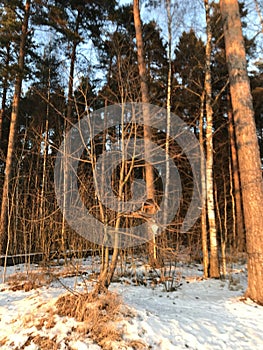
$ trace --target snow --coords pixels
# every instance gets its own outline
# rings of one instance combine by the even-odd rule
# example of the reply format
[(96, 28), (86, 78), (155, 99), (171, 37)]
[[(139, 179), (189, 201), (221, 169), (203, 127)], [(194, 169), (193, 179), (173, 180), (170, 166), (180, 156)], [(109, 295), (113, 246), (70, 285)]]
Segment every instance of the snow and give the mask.
[[(122, 343), (112, 342), (112, 349), (154, 349), (159, 350), (188, 349), (207, 350), (240, 349), (255, 350), (263, 348), (263, 308), (249, 300), (242, 297), (246, 288), (247, 273), (245, 265), (237, 264), (229, 269), (229, 274), (226, 280), (202, 280), (202, 266), (197, 264), (177, 264), (175, 272), (180, 281), (175, 291), (166, 293), (162, 284), (153, 284), (148, 281), (143, 285), (134, 285), (134, 277), (146, 279), (149, 267), (140, 263), (135, 277), (134, 265), (126, 269), (126, 277), (120, 277), (118, 281), (111, 284), (110, 289), (122, 296), (123, 302), (129, 307), (129, 317), (123, 317), (119, 325), (124, 331)], [(58, 297), (67, 292), (67, 288), (82, 290), (87, 282), (90, 286), (91, 282), (80, 277), (64, 277), (60, 280), (55, 279), (48, 285), (28, 291), (20, 290), (12, 291), (7, 283), (0, 284), (0, 348), (4, 350), (15, 349), (38, 350), (52, 349), (51, 345), (41, 345), (35, 340), (50, 341), (56, 343), (58, 349), (84, 350), (88, 349), (99, 350), (100, 346), (94, 343), (87, 334), (82, 334), (77, 331), (78, 322), (72, 318), (56, 315), (55, 303)], [(41, 272), (38, 266), (19, 265), (7, 268), (7, 277), (27, 273), (28, 269)], [(87, 260), (81, 268), (88, 272), (94, 272), (94, 261)], [(53, 271), (63, 270), (63, 267), (56, 266)]]

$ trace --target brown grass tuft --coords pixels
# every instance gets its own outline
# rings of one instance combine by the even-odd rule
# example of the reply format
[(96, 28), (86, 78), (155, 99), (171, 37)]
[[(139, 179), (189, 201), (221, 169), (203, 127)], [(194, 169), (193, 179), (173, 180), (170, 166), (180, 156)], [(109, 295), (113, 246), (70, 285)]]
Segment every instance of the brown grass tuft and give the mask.
[(122, 329), (118, 325), (118, 321), (122, 319), (121, 308), (122, 303), (119, 296), (108, 291), (106, 292), (95, 296), (90, 293), (81, 294), (77, 295), (73, 294), (67, 294), (60, 297), (56, 303), (57, 311), (60, 316), (65, 316), (74, 317), (77, 321), (81, 322), (77, 330), (82, 333), (86, 334), (104, 349), (109, 350), (112, 348), (110, 344), (114, 341), (122, 341)]

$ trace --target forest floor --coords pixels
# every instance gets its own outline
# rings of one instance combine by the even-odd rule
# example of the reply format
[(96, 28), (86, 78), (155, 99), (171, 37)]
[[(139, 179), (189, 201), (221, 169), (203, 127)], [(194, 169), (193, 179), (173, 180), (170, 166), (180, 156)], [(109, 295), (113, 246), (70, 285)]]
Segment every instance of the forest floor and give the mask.
[[(0, 284), (0, 349), (52, 350), (121, 349), (154, 349), (158, 350), (187, 349), (209, 350), (236, 349), (258, 350), (263, 348), (263, 308), (250, 300), (243, 297), (246, 287), (247, 274), (245, 262), (232, 263), (228, 268), (228, 277), (224, 280), (203, 280), (202, 275), (202, 265), (178, 261), (175, 267), (165, 269), (165, 278), (159, 279), (164, 270), (152, 269), (140, 260), (134, 260), (118, 270), (117, 276), (111, 286), (109, 295), (97, 305), (99, 312), (95, 312), (95, 304), (85, 311), (90, 314), (77, 320), (69, 315), (78, 308), (83, 309), (80, 304), (71, 304), (72, 298), (64, 299), (64, 309), (57, 302), (58, 298), (69, 293), (73, 296), (91, 289), (95, 282), (98, 260), (90, 258), (85, 261), (78, 261), (67, 266), (54, 265), (48, 268), (37, 265), (18, 265), (6, 268), (6, 283)], [(85, 273), (76, 275), (76, 269)], [(4, 268), (0, 267), (0, 273), (4, 275)], [(166, 288), (174, 291), (167, 292)]]

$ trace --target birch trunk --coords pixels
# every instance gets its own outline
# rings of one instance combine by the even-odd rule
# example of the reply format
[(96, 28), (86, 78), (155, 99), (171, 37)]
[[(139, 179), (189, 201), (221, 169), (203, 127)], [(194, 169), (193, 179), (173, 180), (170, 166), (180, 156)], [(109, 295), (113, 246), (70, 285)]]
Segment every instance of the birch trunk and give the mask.
[(207, 199), (207, 208), (209, 228), (210, 246), (210, 268), (209, 273), (210, 277), (216, 278), (220, 277), (219, 265), (218, 258), (218, 247), (215, 214), (214, 191), (213, 168), (213, 118), (212, 101), (211, 66), (211, 52), (212, 38), (210, 13), (210, 6), (208, 0), (204, 0), (205, 7), (206, 13), (206, 31), (207, 35), (206, 54), (205, 81), (206, 105), (206, 118), (207, 122), (206, 133), (206, 145), (207, 149), (206, 168)]

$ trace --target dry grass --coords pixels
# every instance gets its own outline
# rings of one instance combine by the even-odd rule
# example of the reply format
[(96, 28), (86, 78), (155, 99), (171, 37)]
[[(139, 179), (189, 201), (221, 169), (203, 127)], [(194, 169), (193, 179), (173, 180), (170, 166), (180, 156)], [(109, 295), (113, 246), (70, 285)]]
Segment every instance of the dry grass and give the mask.
[(118, 323), (123, 317), (121, 310), (122, 303), (119, 297), (115, 294), (108, 291), (100, 295), (95, 296), (90, 293), (76, 295), (74, 294), (67, 294), (60, 297), (56, 303), (57, 311), (60, 316), (65, 316), (74, 317), (77, 321), (81, 322), (77, 330), (81, 333), (86, 334), (97, 343), (105, 350), (110, 350), (112, 341), (122, 341), (122, 336), (123, 330), (118, 325)]
[(9, 276), (7, 280), (7, 282), (10, 287), (11, 291), (23, 290), (27, 292), (28, 291), (48, 285), (54, 279), (49, 275), (41, 271), (31, 271), (33, 272), (29, 272), (23, 273), (24, 272), (14, 274)]
[(73, 266), (65, 266), (67, 267), (57, 269), (55, 268), (53, 269), (43, 268), (32, 271), (20, 272), (10, 275), (7, 279), (7, 283), (12, 291), (22, 290), (27, 291), (49, 285), (53, 281), (60, 278), (70, 277), (74, 277), (78, 275), (84, 274), (86, 272), (83, 270), (77, 269)]
[(30, 345), (32, 341), (35, 344), (40, 348), (38, 349), (54, 350), (59, 350), (60, 347), (58, 343), (57, 345), (56, 338), (51, 339), (47, 337), (38, 335), (34, 337), (29, 337), (28, 341), (25, 343), (21, 350)]
[(47, 329), (51, 329), (51, 328), (55, 327), (56, 323), (54, 316), (54, 311), (52, 310), (48, 310), (48, 314), (45, 316), (39, 319), (37, 319), (37, 322), (34, 322), (34, 326), (35, 326), (37, 330), (42, 330), (43, 328)]

